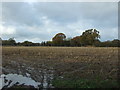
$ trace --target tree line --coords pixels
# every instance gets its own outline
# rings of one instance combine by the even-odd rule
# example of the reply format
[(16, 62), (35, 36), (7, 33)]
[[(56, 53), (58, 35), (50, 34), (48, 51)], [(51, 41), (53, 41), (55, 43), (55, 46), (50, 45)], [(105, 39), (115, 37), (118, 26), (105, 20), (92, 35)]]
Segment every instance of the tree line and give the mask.
[(79, 47), (86, 46), (84, 47), (88, 46), (103, 47), (120, 47), (120, 40), (116, 39), (115, 39), (111, 41), (106, 41), (102, 42), (98, 39), (100, 39), (100, 35), (98, 30), (94, 29), (88, 29), (90, 30), (86, 30), (81, 34), (83, 35), (72, 37), (74, 38), (66, 38), (66, 35), (63, 33), (59, 33), (55, 35), (52, 39), (52, 41), (44, 41), (40, 43), (34, 43), (29, 41), (19, 42), (18, 43), (13, 39), (15, 38), (11, 38), (7, 40), (3, 40), (0, 38), (2, 42), (1, 45), (6, 46), (66, 46), (71, 47), (69, 46), (75, 47)]

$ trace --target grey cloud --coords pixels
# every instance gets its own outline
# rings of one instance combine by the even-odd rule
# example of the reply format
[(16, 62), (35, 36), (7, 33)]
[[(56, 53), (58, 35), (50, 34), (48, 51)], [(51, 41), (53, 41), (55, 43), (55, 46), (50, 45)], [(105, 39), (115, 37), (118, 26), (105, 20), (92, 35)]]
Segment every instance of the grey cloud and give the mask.
[(2, 12), (3, 16), (2, 17), (3, 21), (8, 22), (7, 24), (11, 24), (15, 25), (13, 24), (24, 25), (34, 25), (35, 24), (40, 25), (43, 23), (40, 23), (40, 21), (38, 17), (40, 16), (36, 15), (38, 14), (34, 12), (34, 8), (32, 8), (32, 6), (26, 3), (21, 2), (17, 3), (19, 2), (4, 2), (2, 5)]
[[(52, 20), (58, 21), (62, 23), (67, 22), (67, 23), (76, 22), (76, 21), (84, 19), (89, 20), (93, 20), (94, 23), (98, 23), (98, 24), (102, 22), (103, 23), (108, 24), (109, 27), (111, 23), (106, 22), (109, 21), (116, 22), (117, 18), (114, 17), (116, 17), (117, 9), (117, 3), (107, 3), (109, 2), (105, 3), (106, 2), (102, 3), (97, 3), (93, 2), (85, 3), (81, 2), (83, 3), (77, 3), (79, 2), (75, 3), (76, 2), (72, 3), (60, 3), (56, 2), (58, 3), (35, 3), (37, 4), (33, 6), (39, 11), (37, 12), (39, 12), (43, 14), (43, 15), (47, 15), (48, 17), (54, 19)], [(115, 22), (114, 27), (116, 24)]]
[[(46, 41), (44, 40), (49, 40), (57, 33), (61, 32), (65, 33), (68, 37), (73, 37), (81, 34), (82, 32), (83, 31), (90, 28), (95, 28), (99, 30), (100, 30), (102, 38), (101, 39), (101, 40), (105, 40), (112, 39), (116, 38), (117, 32), (117, 26), (118, 16), (117, 11), (118, 13), (117, 3), (99, 3), (95, 2), (83, 3), (84, 2), (78, 3), (74, 3), (66, 2), (68, 3), (63, 2), (57, 3), (52, 3), (40, 2), (34, 3), (28, 4), (30, 3), (10, 2), (11, 3), (6, 2), (8, 3), (3, 3), (2, 8), (3, 13), (2, 11), (3, 16), (2, 18), (4, 23), (4, 27), (6, 27), (11, 26), (16, 28), (16, 33), (12, 35), (4, 36), (2, 37), (15, 37), (18, 41), (27, 40), (31, 40), (37, 42)], [(115, 32), (113, 33), (107, 33), (109, 32)]]

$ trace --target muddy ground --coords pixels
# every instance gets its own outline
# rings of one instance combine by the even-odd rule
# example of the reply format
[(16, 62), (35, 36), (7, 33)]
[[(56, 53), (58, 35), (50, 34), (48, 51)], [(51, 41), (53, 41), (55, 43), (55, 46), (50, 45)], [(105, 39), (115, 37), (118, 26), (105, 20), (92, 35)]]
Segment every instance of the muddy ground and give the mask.
[(27, 76), (27, 74), (30, 74), (31, 78), (36, 81), (42, 83), (40, 87), (43, 88), (54, 88), (56, 87), (63, 88), (67, 86), (63, 85), (63, 86), (56, 84), (55, 85), (53, 84), (58, 82), (57, 81), (53, 83), (53, 81), (59, 78), (59, 79), (66, 80), (70, 79), (71, 80), (82, 79), (93, 80), (97, 78), (98, 78), (101, 80), (113, 80), (117, 81), (118, 79), (118, 62), (119, 64), (118, 55), (118, 48), (114, 48), (110, 47), (111, 48), (105, 47), (2, 47), (2, 70), (3, 74), (11, 74), (9, 73), (15, 74), (19, 74), (25, 76)]

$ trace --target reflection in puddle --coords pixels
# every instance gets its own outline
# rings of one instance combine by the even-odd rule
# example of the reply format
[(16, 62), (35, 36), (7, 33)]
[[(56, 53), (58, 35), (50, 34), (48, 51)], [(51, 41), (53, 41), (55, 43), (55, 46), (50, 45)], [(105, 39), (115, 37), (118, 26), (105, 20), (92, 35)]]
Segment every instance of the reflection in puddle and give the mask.
[(9, 74), (5, 75), (3, 73), (0, 77), (0, 83), (1, 81), (0, 85), (0, 89), (2, 89), (4, 87), (8, 88), (13, 86), (16, 85), (20, 85), (33, 86), (35, 88), (39, 88), (39, 86), (41, 83), (35, 81), (31, 78), (29, 77), (25, 77), (21, 75), (15, 74)]

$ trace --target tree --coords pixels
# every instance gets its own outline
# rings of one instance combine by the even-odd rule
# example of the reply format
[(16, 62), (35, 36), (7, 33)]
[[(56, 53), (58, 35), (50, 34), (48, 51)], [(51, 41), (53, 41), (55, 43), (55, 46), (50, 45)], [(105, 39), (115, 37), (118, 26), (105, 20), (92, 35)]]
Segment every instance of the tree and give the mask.
[(112, 42), (112, 46), (119, 47), (120, 47), (120, 40), (116, 39), (115, 38)]
[(39, 45), (44, 46), (47, 44), (45, 42), (40, 42), (42, 43)]
[(70, 46), (71, 45), (70, 42), (71, 44), (71, 39), (72, 39), (70, 36), (68, 39), (67, 37), (64, 41), (64, 46)]
[(15, 42), (14, 38), (9, 38), (8, 42), (10, 43), (8, 44), (13, 46), (16, 45), (16, 40)]
[(71, 45), (74, 46), (81, 46), (81, 36), (77, 36), (72, 39), (71, 40)]
[(0, 46), (2, 46), (2, 38), (0, 36)]
[(53, 44), (53, 42), (51, 41), (47, 41), (46, 44), (46, 46), (52, 46)]
[(87, 31), (83, 32), (81, 36), (83, 38), (81, 38), (83, 43), (86, 45), (94, 45), (96, 41), (98, 41), (100, 37), (99, 33), (100, 32), (95, 29), (88, 29), (90, 30), (85, 30)]
[(57, 34), (52, 38), (53, 44), (53, 45), (58, 46), (63, 46), (65, 44), (63, 43), (66, 37), (65, 34), (61, 33), (59, 33)]
[(25, 42), (21, 43), (21, 45), (26, 46), (33, 46), (33, 43), (29, 41), (23, 41)]
[(11, 46), (15, 46), (16, 44), (16, 40), (15, 42), (14, 38), (11, 38), (7, 40), (2, 40), (2, 45)]

